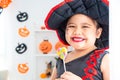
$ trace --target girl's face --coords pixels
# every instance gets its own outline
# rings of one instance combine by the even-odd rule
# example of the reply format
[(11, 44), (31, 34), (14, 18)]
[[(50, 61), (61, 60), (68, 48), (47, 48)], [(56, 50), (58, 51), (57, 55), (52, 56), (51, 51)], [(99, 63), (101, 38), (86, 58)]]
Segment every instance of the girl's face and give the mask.
[(99, 38), (101, 34), (102, 30), (101, 28), (97, 28), (97, 23), (87, 16), (86, 16), (82, 14), (77, 14), (73, 16), (68, 20), (65, 33), (66, 41), (72, 46), (76, 49), (84, 49), (94, 47), (95, 47), (94, 43), (95, 45), (96, 38)]

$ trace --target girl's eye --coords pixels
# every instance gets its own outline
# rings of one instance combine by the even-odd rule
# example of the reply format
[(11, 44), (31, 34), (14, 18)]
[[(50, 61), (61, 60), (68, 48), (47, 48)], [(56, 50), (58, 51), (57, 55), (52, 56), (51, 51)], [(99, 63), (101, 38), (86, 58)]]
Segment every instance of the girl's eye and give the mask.
[(82, 26), (82, 28), (89, 28), (89, 26)]
[(67, 28), (74, 28), (76, 26), (67, 26)]

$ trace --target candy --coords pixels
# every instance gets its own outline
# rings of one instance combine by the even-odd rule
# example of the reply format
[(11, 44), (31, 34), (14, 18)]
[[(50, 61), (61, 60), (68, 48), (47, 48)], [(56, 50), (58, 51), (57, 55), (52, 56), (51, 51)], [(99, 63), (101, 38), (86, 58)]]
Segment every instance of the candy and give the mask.
[(64, 70), (66, 73), (66, 70), (65, 61), (64, 61), (67, 55), (67, 51), (66, 47), (61, 47), (63, 48), (59, 48), (57, 52), (57, 55), (62, 59), (63, 63)]
[(63, 60), (66, 58), (67, 54), (67, 49), (64, 47), (60, 48), (59, 48), (57, 52), (57, 55)]

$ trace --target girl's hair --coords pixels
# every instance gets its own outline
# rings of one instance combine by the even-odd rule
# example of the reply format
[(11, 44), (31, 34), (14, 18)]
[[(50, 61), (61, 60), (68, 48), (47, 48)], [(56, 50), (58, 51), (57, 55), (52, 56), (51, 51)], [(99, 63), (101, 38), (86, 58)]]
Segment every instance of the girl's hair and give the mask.
[[(87, 15), (86, 16), (88, 17), (94, 22), (97, 28), (98, 30), (98, 28), (102, 28), (98, 22), (94, 19), (90, 17)], [(65, 27), (66, 30), (67, 23), (72, 16), (79, 14), (80, 14), (82, 13), (79, 13), (75, 14), (71, 16), (64, 21)], [(85, 15), (84, 13), (83, 15)]]

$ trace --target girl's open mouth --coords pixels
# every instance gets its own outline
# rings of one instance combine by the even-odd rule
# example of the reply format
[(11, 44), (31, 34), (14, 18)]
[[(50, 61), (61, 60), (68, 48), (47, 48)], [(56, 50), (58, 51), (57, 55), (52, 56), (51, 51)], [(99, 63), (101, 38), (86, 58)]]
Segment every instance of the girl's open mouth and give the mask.
[(71, 37), (72, 41), (77, 42), (81, 42), (85, 40), (84, 38), (80, 37), (72, 37), (72, 39)]

